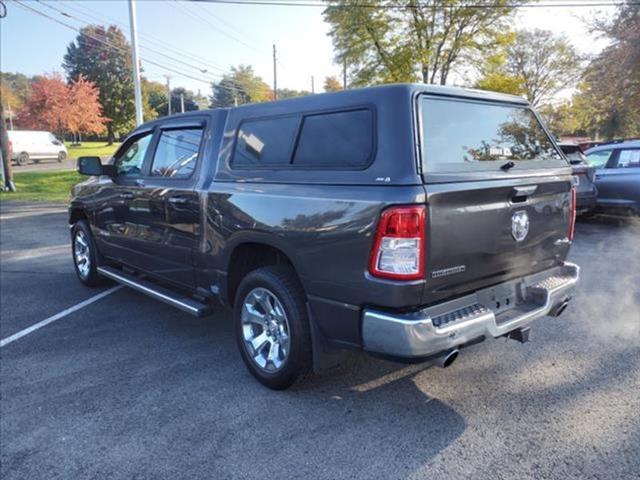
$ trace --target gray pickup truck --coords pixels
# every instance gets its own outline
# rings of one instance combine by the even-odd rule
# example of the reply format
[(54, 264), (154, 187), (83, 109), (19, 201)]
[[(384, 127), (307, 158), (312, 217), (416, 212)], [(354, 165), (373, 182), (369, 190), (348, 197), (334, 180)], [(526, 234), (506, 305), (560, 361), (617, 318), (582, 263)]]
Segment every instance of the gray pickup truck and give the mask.
[(195, 315), (206, 315), (216, 303), (231, 306), (239, 351), (250, 372), (268, 388), (284, 389), (305, 373), (329, 366), (342, 349), (356, 349), (395, 360), (414, 361), (432, 360), (445, 367), (453, 362), (461, 349), (491, 336), (527, 341), (529, 324), (540, 317), (561, 315), (578, 279), (579, 267), (565, 261), (573, 238), (576, 204), (570, 167), (535, 112), (522, 98), (494, 93), (417, 84), (383, 86), (167, 117), (139, 126), (124, 142), (110, 162), (104, 166), (97, 157), (79, 158), (79, 171), (92, 177), (73, 188), (69, 212), (73, 257), (79, 280), (92, 287), (107, 277)]

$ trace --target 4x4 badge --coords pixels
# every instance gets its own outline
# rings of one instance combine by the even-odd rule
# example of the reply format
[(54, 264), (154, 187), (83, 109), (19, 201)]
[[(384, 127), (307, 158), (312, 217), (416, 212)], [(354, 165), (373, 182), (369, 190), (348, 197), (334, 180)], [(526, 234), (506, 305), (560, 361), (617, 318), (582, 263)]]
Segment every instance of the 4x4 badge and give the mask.
[(528, 233), (530, 224), (528, 215), (526, 211), (518, 211), (513, 213), (512, 218), (512, 235), (515, 240), (519, 242), (524, 240)]

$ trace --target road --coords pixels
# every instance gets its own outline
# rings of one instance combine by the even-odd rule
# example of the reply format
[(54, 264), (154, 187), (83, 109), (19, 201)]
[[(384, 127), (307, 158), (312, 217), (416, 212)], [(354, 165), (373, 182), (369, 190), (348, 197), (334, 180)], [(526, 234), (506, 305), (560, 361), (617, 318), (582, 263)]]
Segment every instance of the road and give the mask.
[[(524, 346), (512, 341), (490, 340), (465, 350), (449, 369), (397, 364), (355, 353), (331, 374), (312, 378), (284, 392), (271, 392), (257, 383), (243, 367), (233, 338), (229, 312), (222, 310), (207, 319), (197, 319), (124, 288), (0, 348), (0, 475), (3, 479), (164, 478), (251, 479), (255, 478), (388, 479), (639, 479), (640, 467), (640, 221), (601, 217), (579, 223), (571, 258), (582, 266), (582, 281), (573, 302), (561, 318), (541, 320), (532, 327), (532, 341)], [(64, 208), (2, 203), (1, 210), (0, 338), (5, 338), (93, 296), (98, 292), (84, 287), (74, 278)]]
[(56, 159), (50, 160), (42, 160), (38, 163), (30, 162), (25, 165), (21, 166), (13, 164), (13, 173), (28, 172), (41, 172), (39, 171), (47, 172), (69, 170), (75, 170), (77, 166), (77, 159), (73, 158), (68, 158), (62, 162), (58, 162)]

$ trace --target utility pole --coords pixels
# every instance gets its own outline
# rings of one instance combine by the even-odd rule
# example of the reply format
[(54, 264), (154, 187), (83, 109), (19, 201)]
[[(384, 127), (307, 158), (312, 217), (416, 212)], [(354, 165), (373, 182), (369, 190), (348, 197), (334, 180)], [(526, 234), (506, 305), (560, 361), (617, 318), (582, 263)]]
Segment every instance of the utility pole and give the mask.
[(6, 190), (15, 192), (16, 188), (13, 180), (12, 161), (9, 149), (9, 142), (4, 115), (3, 103), (0, 101), (0, 166), (2, 170), (2, 175), (3, 181), (0, 187), (1, 190)]
[(181, 113), (185, 113), (184, 100), (184, 95), (182, 92), (180, 95), (180, 96)]
[(343, 59), (343, 89), (346, 90), (347, 88), (347, 70), (346, 59)]
[(171, 92), (170, 83), (171, 75), (167, 74), (165, 74), (167, 91), (168, 111), (168, 115), (171, 115)]
[(140, 79), (140, 69), (137, 36), (136, 11), (135, 0), (129, 0), (129, 7), (130, 21), (131, 35), (132, 53), (133, 73), (135, 99), (136, 117), (136, 125), (138, 126), (143, 123), (142, 97)]
[(12, 109), (11, 108), (10, 102), (8, 102), (7, 105), (8, 115), (10, 127), (11, 132), (12, 131), (14, 130), (13, 121)]
[(314, 93), (315, 93), (315, 88), (314, 77), (312, 74), (311, 79), (311, 92)]
[(273, 99), (277, 101), (277, 70), (276, 51), (276, 46), (277, 45), (273, 44)]

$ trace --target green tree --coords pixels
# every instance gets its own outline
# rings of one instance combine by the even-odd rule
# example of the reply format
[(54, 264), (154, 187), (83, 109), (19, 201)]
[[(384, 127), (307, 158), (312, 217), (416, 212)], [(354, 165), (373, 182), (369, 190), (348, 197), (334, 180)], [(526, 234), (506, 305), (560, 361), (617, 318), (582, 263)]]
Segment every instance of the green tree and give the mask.
[(521, 80), (524, 95), (535, 107), (552, 99), (555, 94), (572, 85), (577, 81), (582, 71), (582, 60), (575, 49), (564, 36), (555, 34), (547, 30), (534, 29), (517, 31), (514, 41), (507, 46), (506, 73)]
[(346, 61), (355, 86), (379, 83), (417, 81), (446, 84), (453, 68), (493, 46), (508, 28), (509, 20), (515, 5), (524, 0), (485, 0), (486, 8), (478, 8), (478, 0), (442, 0), (435, 2), (412, 0), (400, 2), (405, 8), (394, 8), (400, 3), (396, 0), (382, 0), (368, 3), (369, 7), (357, 8), (352, 0), (328, 0), (328, 6), (324, 12), (324, 17), (331, 27), (330, 33), (336, 53), (335, 60), (340, 64)]
[[(155, 118), (167, 115), (167, 89), (165, 85), (159, 82), (149, 80), (143, 77), (141, 81), (141, 86), (143, 98), (148, 106), (150, 116), (154, 115), (152, 118)], [(145, 112), (145, 120), (152, 119), (147, 117)]]
[(199, 109), (198, 105), (196, 102), (195, 96), (193, 92), (182, 87), (178, 87), (171, 90), (171, 98), (172, 112), (177, 113), (181, 112), (181, 95), (185, 96), (184, 97), (184, 104), (185, 112), (197, 110)]
[(5, 107), (10, 106), (14, 113), (27, 101), (31, 93), (31, 84), (35, 78), (30, 78), (23, 74), (19, 73), (0, 72), (0, 97)]
[(212, 84), (211, 108), (228, 107), (236, 105), (269, 101), (273, 99), (273, 94), (269, 87), (263, 80), (263, 79), (255, 74), (251, 66), (240, 65), (237, 67), (232, 67), (230, 73), (224, 74), (220, 82)]
[(593, 136), (609, 139), (620, 137), (631, 137), (640, 136), (640, 8), (630, 4), (619, 7), (617, 14), (611, 21), (599, 21), (593, 27), (612, 42), (587, 66), (579, 92), (573, 99), (580, 109), (589, 112), (589, 116), (584, 121), (582, 126), (591, 132)]
[(507, 32), (499, 37), (493, 51), (485, 55), (476, 62), (477, 67), (480, 77), (475, 81), (474, 88), (517, 95), (524, 95), (524, 90), (523, 79), (519, 76), (507, 71), (506, 68), (508, 56), (507, 53), (507, 47), (516, 40), (516, 32)]
[(325, 76), (324, 87), (324, 91), (327, 92), (335, 92), (343, 90), (343, 86), (342, 85), (335, 76), (327, 76), (326, 78)]
[(100, 102), (103, 108), (103, 115), (109, 119), (107, 125), (107, 140), (109, 144), (113, 143), (116, 137), (129, 131), (135, 126), (135, 116), (134, 93), (130, 47), (122, 31), (115, 26), (90, 25), (82, 28), (74, 42), (70, 43), (64, 57), (63, 66), (70, 81), (77, 79), (80, 74), (95, 84), (100, 91)]
[(284, 88), (277, 90), (277, 98), (280, 99), (292, 98), (297, 97), (309, 95), (312, 93), (304, 90), (297, 90)]

